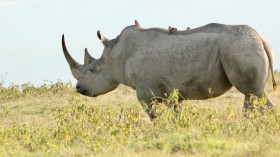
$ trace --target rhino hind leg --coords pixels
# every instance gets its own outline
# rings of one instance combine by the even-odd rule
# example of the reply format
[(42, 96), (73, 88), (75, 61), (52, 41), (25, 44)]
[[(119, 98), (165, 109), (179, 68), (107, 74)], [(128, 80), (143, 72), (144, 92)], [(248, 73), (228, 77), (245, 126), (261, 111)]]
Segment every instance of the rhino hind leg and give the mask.
[[(247, 56), (242, 58), (240, 57), (222, 58), (222, 65), (228, 79), (233, 86), (239, 91), (245, 95), (244, 105), (244, 109), (246, 110), (251, 108), (252, 106), (250, 103), (250, 95), (254, 95), (258, 97), (258, 98), (262, 98), (263, 97), (265, 85), (269, 76), (269, 66), (267, 63), (266, 58), (259, 55), (253, 55), (257, 53), (252, 51), (244, 52), (243, 50), (244, 56), (247, 55)], [(268, 98), (266, 105), (266, 106), (271, 107), (272, 105), (271, 101)], [(260, 55), (263, 52), (259, 52)]]
[[(250, 102), (250, 96), (245, 96), (244, 104), (243, 109), (243, 111), (248, 111), (249, 110), (250, 111), (254, 109), (251, 103)], [(267, 98), (267, 101), (265, 105), (269, 108), (273, 107), (273, 104), (269, 98)], [(260, 96), (259, 98), (261, 98)]]
[(270, 108), (273, 107), (273, 103), (271, 102), (269, 98), (268, 97), (266, 104), (266, 106)]

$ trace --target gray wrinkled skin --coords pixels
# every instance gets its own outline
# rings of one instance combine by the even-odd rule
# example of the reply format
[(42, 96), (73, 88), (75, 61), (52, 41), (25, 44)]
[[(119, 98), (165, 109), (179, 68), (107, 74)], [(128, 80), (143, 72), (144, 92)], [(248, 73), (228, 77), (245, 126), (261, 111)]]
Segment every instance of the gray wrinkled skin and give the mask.
[[(63, 39), (64, 53), (74, 76), (78, 80), (77, 87), (77, 92), (87, 96), (97, 96), (108, 92), (115, 89), (120, 84), (126, 85), (136, 90), (138, 100), (147, 104), (151, 103), (153, 97), (165, 97), (165, 92), (168, 96), (174, 89), (179, 89), (181, 95), (181, 99), (193, 99), (200, 100), (209, 98), (209, 89), (212, 93), (211, 98), (222, 95), (233, 86), (245, 95), (244, 108), (248, 108), (250, 93), (262, 98), (264, 92), (264, 88), (270, 73), (273, 69), (273, 56), (272, 49), (259, 33), (249, 26), (245, 25), (233, 25), (209, 24), (198, 28), (182, 31), (177, 31), (170, 34), (168, 30), (159, 28), (142, 29), (141, 27), (131, 26), (126, 27), (116, 39), (109, 40), (100, 34), (97, 34), (105, 47), (101, 58), (97, 59), (92, 58), (86, 50), (85, 57), (85, 64), (81, 65), (71, 58), (64, 44), (64, 36)], [(272, 107), (272, 104), (268, 98), (267, 105)], [(153, 118), (154, 114), (149, 116)]]

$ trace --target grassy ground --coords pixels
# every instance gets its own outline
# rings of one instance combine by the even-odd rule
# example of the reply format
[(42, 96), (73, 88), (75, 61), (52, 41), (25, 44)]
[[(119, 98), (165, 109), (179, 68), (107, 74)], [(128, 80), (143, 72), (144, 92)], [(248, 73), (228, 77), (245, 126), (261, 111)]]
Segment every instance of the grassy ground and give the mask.
[[(136, 100), (135, 91), (123, 86), (112, 92), (96, 98), (89, 98), (76, 94), (70, 84), (58, 82), (50, 85), (43, 85), (38, 87), (28, 84), (11, 86), (6, 89), (0, 87), (0, 156), (124, 156), (221, 156), (280, 156), (280, 92), (273, 92), (270, 79), (266, 91), (276, 107), (272, 110), (265, 110), (261, 113), (255, 112), (246, 114), (242, 112), (243, 95), (233, 88), (224, 95), (218, 98), (201, 101), (184, 101), (179, 112), (175, 113), (173, 109), (169, 109), (158, 103), (157, 112), (158, 118), (152, 121), (147, 120), (146, 114)], [(276, 79), (280, 87), (280, 74), (278, 73)]]

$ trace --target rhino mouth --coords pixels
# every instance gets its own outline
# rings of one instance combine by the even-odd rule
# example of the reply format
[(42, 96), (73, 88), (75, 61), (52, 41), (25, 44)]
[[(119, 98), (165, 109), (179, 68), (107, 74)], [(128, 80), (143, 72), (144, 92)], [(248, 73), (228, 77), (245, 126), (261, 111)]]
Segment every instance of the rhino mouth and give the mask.
[(76, 92), (85, 96), (92, 97), (96, 97), (96, 95), (92, 94), (89, 90), (85, 90), (77, 89)]
[(92, 97), (97, 97), (97, 95), (94, 95), (87, 91), (84, 91), (80, 92), (76, 92), (85, 96)]

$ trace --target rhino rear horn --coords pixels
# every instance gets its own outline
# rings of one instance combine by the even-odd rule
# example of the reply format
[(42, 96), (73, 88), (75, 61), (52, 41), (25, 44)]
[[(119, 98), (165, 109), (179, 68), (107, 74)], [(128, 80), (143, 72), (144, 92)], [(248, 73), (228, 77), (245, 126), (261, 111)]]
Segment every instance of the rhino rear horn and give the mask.
[(86, 47), (85, 49), (84, 62), (85, 65), (90, 63), (96, 59), (92, 57), (89, 53)]

